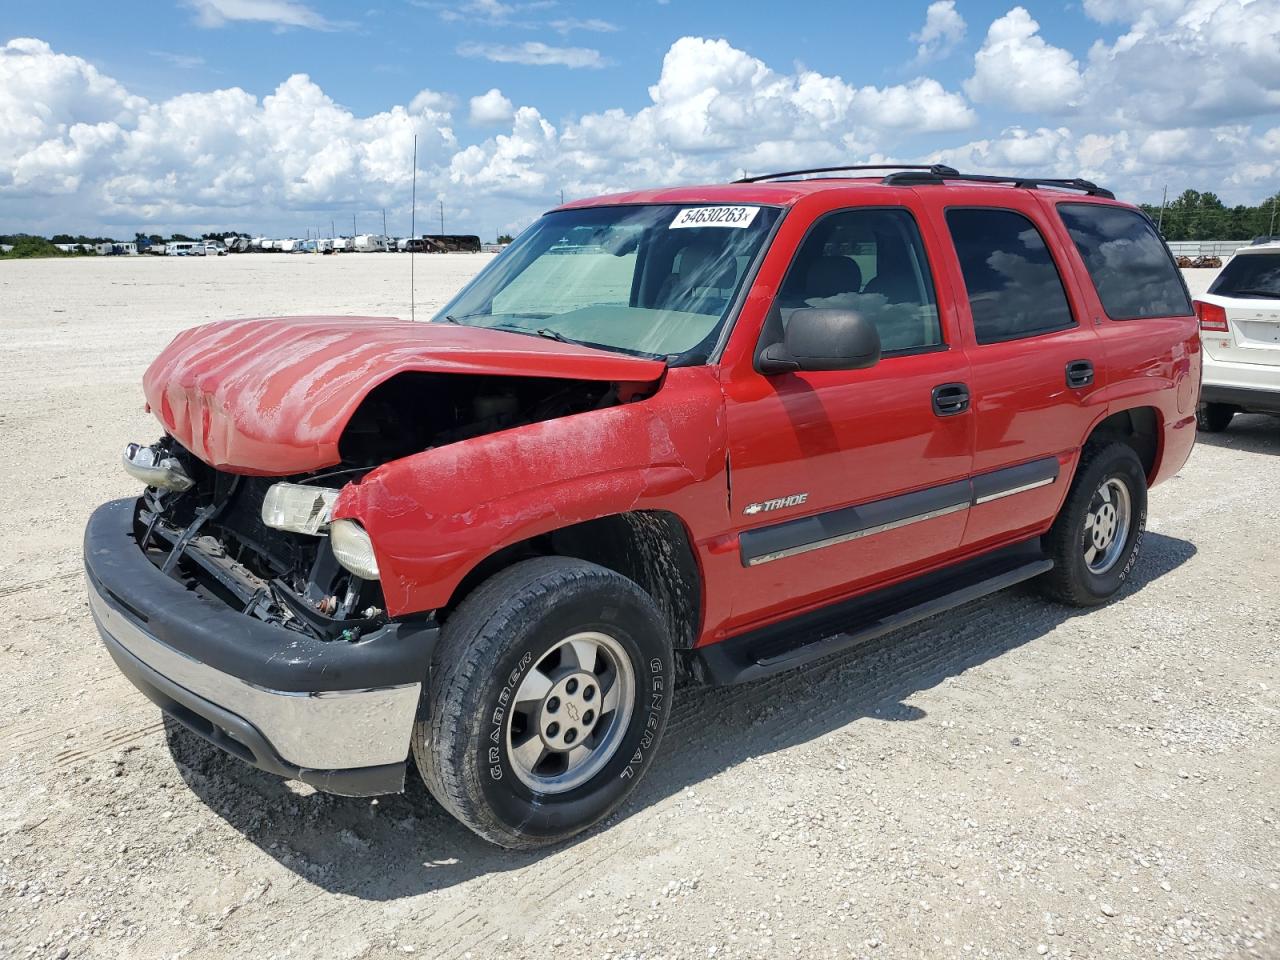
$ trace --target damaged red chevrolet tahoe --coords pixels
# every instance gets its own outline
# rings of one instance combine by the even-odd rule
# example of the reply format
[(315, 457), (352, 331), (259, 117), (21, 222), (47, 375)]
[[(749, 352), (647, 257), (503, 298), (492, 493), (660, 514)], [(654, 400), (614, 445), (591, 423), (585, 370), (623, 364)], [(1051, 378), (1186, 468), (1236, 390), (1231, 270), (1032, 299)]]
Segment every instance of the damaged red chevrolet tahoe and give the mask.
[(104, 641), (122, 671), (171, 717), (257, 767), (337, 793), (364, 795), (400, 791), (411, 763), (446, 808), (477, 833), (506, 847), (537, 846), (569, 837), (613, 812), (655, 757), (676, 682), (741, 682), (792, 668), (995, 590), (1034, 577), (1051, 598), (1081, 606), (1104, 602), (1126, 582), (1139, 553), (1149, 487), (1177, 471), (1193, 446), (1201, 361), (1196, 322), (1183, 281), (1149, 220), (1089, 182), (967, 176), (938, 166), (830, 176), (648, 191), (572, 203), (544, 215), (426, 325), (381, 318), (296, 317), (220, 322), (182, 332), (149, 367), (142, 386), (165, 436), (125, 450), (124, 467), (146, 485), (141, 497), (104, 504), (89, 521), (84, 544), (90, 603)]

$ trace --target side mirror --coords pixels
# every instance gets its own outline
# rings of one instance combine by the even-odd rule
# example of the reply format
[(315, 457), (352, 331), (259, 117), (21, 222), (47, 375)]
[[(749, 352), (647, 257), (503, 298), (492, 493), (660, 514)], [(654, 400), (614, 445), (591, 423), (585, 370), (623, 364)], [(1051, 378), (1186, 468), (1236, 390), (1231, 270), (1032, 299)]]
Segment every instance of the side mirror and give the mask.
[(799, 371), (828, 371), (861, 369), (874, 366), (881, 357), (881, 341), (875, 324), (859, 313), (847, 309), (825, 308), (804, 308), (793, 311), (786, 326), (784, 343), (771, 345), (761, 354), (758, 366), (761, 372), (768, 375)]

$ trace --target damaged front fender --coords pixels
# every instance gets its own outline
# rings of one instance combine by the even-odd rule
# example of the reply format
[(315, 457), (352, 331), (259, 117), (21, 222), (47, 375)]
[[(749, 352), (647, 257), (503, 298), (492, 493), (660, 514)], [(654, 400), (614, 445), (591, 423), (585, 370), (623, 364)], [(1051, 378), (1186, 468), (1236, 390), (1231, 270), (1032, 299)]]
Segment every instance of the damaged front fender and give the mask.
[(385, 464), (343, 490), (333, 516), (357, 518), (373, 538), (388, 612), (397, 616), (446, 606), (466, 574), (487, 556), (505, 547), (580, 522), (641, 509), (664, 509), (680, 516), (696, 540), (727, 526), (726, 431), (720, 385), (708, 367), (671, 369), (663, 388), (645, 400), (527, 425), (435, 448)]

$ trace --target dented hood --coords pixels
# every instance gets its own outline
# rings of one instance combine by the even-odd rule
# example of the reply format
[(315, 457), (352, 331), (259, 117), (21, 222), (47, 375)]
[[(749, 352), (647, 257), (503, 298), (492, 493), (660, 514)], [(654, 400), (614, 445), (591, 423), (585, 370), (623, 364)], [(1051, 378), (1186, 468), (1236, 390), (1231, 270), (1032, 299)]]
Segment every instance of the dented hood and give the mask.
[(377, 385), (402, 372), (419, 372), (525, 376), (607, 381), (650, 382), (662, 377), (665, 363), (532, 336), (453, 324), (417, 323), (390, 318), (328, 317), (290, 317), (215, 322), (180, 333), (145, 372), (143, 383), (148, 406), (170, 434), (204, 462), (223, 470), (250, 475), (289, 475), (339, 464), (338, 442), (345, 426), (365, 396)]

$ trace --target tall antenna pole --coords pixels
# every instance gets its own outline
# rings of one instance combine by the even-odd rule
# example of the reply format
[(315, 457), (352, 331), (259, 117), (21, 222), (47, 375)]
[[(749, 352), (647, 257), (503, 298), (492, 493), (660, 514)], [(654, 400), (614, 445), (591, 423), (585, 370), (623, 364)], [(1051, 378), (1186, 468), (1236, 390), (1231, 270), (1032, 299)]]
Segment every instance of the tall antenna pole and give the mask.
[(354, 212), (352, 216), (353, 224), (353, 232), (352, 236), (354, 242), (354, 238), (357, 232), (356, 221), (356, 215)]
[(416, 245), (413, 241), (416, 229), (416, 169), (417, 137), (415, 133), (413, 152), (413, 165), (411, 199), (411, 227), (409, 248), (410, 252), (411, 276), (411, 321), (416, 320), (416, 306), (414, 277), (415, 249)]
[[(387, 236), (386, 219), (385, 211), (385, 207), (382, 208), (383, 234), (384, 237)], [(415, 164), (416, 166), (416, 159)]]
[(559, 192), (560, 205), (564, 205), (564, 191), (562, 187)]
[(439, 201), (440, 225), (440, 230), (442, 237), (444, 234), (444, 220), (443, 201), (441, 198)]
[(1167, 184), (1166, 184), (1163, 191), (1162, 200), (1157, 226), (1158, 232), (1161, 232), (1163, 215), (1167, 201)]
[(335, 238), (336, 234), (335, 226), (334, 221), (331, 217), (331, 239)]

